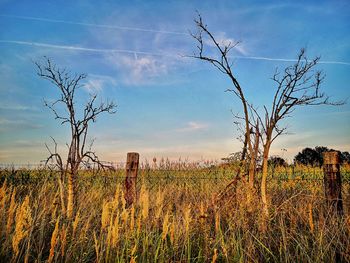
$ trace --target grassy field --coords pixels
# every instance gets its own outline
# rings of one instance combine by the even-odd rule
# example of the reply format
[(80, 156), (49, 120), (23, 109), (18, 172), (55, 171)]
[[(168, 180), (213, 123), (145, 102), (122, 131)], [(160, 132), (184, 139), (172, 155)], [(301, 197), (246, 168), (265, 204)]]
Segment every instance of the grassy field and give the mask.
[(302, 167), (281, 167), (271, 168), (269, 182), (270, 214), (267, 225), (264, 224), (261, 207), (258, 195), (250, 196), (245, 181), (240, 181), (234, 199), (232, 191), (224, 198), (218, 201), (215, 196), (230, 182), (235, 170), (230, 166), (222, 167), (201, 168), (195, 165), (171, 166), (156, 170), (142, 169), (139, 174), (138, 184), (139, 194), (137, 203), (126, 210), (123, 194), (124, 171), (91, 173), (86, 171), (81, 171), (78, 180), (78, 189), (77, 212), (73, 222), (67, 221), (61, 212), (56, 174), (45, 170), (21, 170), (16, 172), (4, 169), (1, 171), (0, 208), (0, 262), (167, 262), (335, 262), (339, 260), (350, 261), (350, 249), (349, 184), (350, 166), (342, 167), (345, 216), (341, 219), (335, 217), (326, 209), (323, 191), (322, 170), (318, 168)]

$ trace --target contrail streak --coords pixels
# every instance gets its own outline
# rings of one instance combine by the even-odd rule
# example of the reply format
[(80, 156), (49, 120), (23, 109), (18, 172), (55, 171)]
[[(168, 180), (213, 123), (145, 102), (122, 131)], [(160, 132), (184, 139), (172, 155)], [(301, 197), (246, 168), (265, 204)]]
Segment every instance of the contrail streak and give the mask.
[[(290, 62), (296, 62), (299, 60), (295, 59), (280, 58), (276, 58), (262, 57), (256, 56), (234, 56), (231, 58), (244, 59), (261, 60), (269, 61), (273, 61)], [(317, 63), (324, 64), (335, 64), (346, 65), (350, 66), (350, 62), (338, 61), (323, 61), (321, 60)]]
[(107, 49), (89, 48), (77, 46), (59, 45), (35, 42), (22, 41), (4, 40), (0, 40), (0, 43), (16, 44), (20, 45), (24, 45), (36, 47), (43, 47), (56, 49), (60, 49), (78, 51), (92, 52), (99, 53), (120, 53), (139, 54), (143, 55), (162, 56), (168, 56), (177, 57), (174, 55), (172, 55), (160, 53), (147, 52), (143, 51), (139, 51), (123, 49)]
[(189, 35), (188, 33), (182, 32), (171, 31), (163, 30), (158, 30), (142, 28), (133, 27), (129, 27), (110, 25), (100, 24), (88, 23), (71, 21), (52, 19), (35, 17), (10, 15), (0, 14), (1, 17), (15, 18), (18, 19), (27, 20), (40, 21), (52, 23), (60, 23), (74, 25), (86, 26), (104, 28), (121, 30), (138, 31), (156, 33), (168, 34), (183, 35)]
[[(46, 43), (34, 42), (23, 41), (9, 40), (0, 40), (0, 43), (8, 44), (27, 45), (25, 46), (41, 47), (67, 50), (87, 52), (104, 53), (126, 53), (135, 55), (135, 54), (155, 56), (161, 56), (177, 58), (177, 59), (182, 58), (186, 58), (186, 56), (180, 55), (175, 55), (164, 53), (160, 53), (143, 51), (139, 51), (124, 49), (110, 49), (88, 48), (79, 46), (59, 45), (50, 44)], [(269, 61), (290, 62), (296, 62), (296, 59), (280, 58), (275, 58), (255, 56), (230, 56), (230, 58), (242, 59), (257, 60)], [(317, 63), (324, 64), (334, 64), (350, 66), (350, 62), (338, 61), (323, 61), (321, 60)]]

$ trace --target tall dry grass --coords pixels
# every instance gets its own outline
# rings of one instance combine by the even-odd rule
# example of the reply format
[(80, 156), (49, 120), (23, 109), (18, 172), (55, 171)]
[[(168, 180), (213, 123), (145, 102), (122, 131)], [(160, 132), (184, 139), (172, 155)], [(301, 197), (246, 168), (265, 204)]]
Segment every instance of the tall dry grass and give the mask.
[[(34, 177), (42, 179), (27, 183), (18, 183), (14, 180), (3, 181), (0, 191), (0, 229), (1, 239), (0, 258), (2, 262), (183, 262), (334, 262), (338, 260), (350, 261), (350, 219), (348, 210), (349, 196), (349, 184), (344, 184), (343, 193), (346, 209), (344, 218), (340, 219), (333, 216), (324, 205), (322, 180), (301, 180), (307, 178), (315, 179), (317, 175), (321, 176), (321, 170), (310, 171), (308, 167), (297, 167), (299, 174), (291, 174), (287, 168), (276, 168), (269, 184), (269, 194), (271, 206), (271, 215), (266, 229), (262, 228), (263, 220), (259, 199), (247, 200), (248, 187), (244, 181), (240, 182), (234, 200), (232, 193), (219, 202), (215, 200), (215, 195), (229, 182), (232, 171), (230, 167), (212, 167), (208, 170), (197, 167), (189, 167), (181, 169), (172, 169), (168, 168), (160, 170), (142, 170), (140, 175), (138, 203), (126, 209), (123, 193), (122, 173), (93, 175), (85, 171), (80, 174), (79, 179), (78, 210), (73, 221), (68, 221), (61, 212), (57, 184), (54, 178), (50, 181), (46, 171), (32, 171)], [(274, 180), (282, 177), (296, 180)], [(344, 174), (348, 175), (348, 170), (343, 170)]]

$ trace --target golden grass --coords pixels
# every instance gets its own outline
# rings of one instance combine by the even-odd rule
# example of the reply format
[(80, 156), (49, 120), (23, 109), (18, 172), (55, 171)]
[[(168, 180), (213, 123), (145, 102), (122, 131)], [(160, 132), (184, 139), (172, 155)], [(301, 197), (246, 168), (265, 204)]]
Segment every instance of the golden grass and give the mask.
[(52, 262), (54, 258), (55, 254), (56, 247), (58, 242), (59, 226), (59, 219), (57, 219), (54, 230), (52, 234), (51, 241), (51, 245), (49, 255), (48, 262)]
[[(0, 223), (1, 243), (0, 257), (3, 262), (40, 262), (44, 261), (51, 262), (267, 262), (335, 262), (339, 258), (345, 261), (350, 261), (350, 219), (347, 205), (343, 221), (331, 215), (324, 205), (322, 180), (300, 180), (307, 178), (321, 178), (323, 172), (319, 169), (313, 170), (307, 167), (295, 167), (293, 173), (287, 168), (275, 168), (273, 177), (295, 179), (285, 181), (269, 179), (269, 195), (271, 203), (271, 213), (266, 230), (261, 232), (262, 216), (260, 203), (258, 198), (247, 200), (248, 187), (244, 181), (239, 183), (236, 198), (232, 199), (230, 193), (223, 201), (215, 202), (215, 195), (229, 182), (232, 169), (216, 167), (210, 170), (191, 167), (181, 170), (146, 171), (142, 170), (140, 174), (138, 203), (126, 209), (123, 193), (122, 172), (118, 175), (109, 174), (93, 175), (84, 172), (79, 176), (78, 210), (73, 221), (68, 221), (62, 214), (57, 196), (57, 185), (55, 180), (42, 180), (38, 183), (18, 184), (9, 181), (1, 185), (0, 192)], [(349, 184), (344, 184), (343, 190), (344, 204), (349, 203)], [(342, 170), (345, 176), (349, 176), (349, 170)], [(40, 176), (38, 171), (33, 171), (34, 176)], [(46, 172), (42, 171), (43, 179)]]

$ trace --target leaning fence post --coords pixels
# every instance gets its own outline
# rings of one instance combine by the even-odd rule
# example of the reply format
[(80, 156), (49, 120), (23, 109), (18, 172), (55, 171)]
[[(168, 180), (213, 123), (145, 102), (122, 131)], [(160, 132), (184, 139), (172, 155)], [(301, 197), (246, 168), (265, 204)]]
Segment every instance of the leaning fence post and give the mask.
[(136, 199), (137, 195), (137, 191), (136, 186), (137, 177), (139, 161), (139, 154), (135, 152), (129, 152), (131, 153), (127, 153), (126, 170), (125, 187), (125, 194), (124, 194), (126, 202), (126, 206), (128, 207), (132, 205)]
[(343, 207), (341, 191), (342, 190), (340, 170), (340, 158), (339, 153), (335, 151), (329, 152), (324, 152), (323, 157), (324, 163), (323, 161), (324, 178), (325, 198), (326, 196), (327, 203), (330, 208), (338, 213), (338, 215), (343, 215)]

